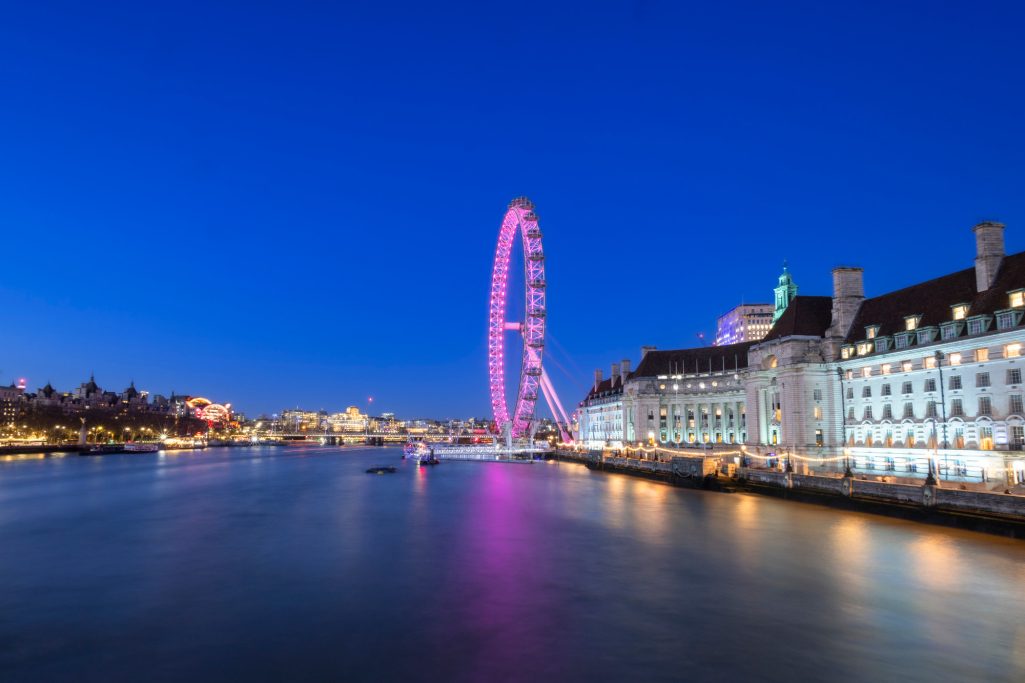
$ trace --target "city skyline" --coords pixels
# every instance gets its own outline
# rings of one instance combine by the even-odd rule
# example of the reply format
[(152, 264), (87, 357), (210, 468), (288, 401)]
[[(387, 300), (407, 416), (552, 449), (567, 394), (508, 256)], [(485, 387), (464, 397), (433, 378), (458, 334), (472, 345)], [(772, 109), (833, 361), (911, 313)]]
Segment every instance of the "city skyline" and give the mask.
[[(266, 8), (204, 10), (205, 24), (186, 22), (160, 7), (69, 9), (56, 18), (18, 7), (1, 31), (9, 58), (11, 103), (0, 115), (10, 139), (0, 181), (8, 259), (0, 279), (0, 304), (8, 321), (0, 350), (0, 380), (73, 387), (92, 371), (109, 386), (143, 385), (225, 397), (250, 416), (295, 404), (313, 408), (363, 404), (369, 395), (386, 411), (440, 417), (488, 414), (485, 312), (495, 232), (509, 198), (526, 193), (537, 203), (549, 262), (551, 351), (558, 354), (548, 368), (565, 402), (575, 405), (586, 393), (592, 369), (620, 357), (638, 358), (637, 340), (667, 348), (695, 346), (697, 332), (714, 339), (715, 319), (743, 301), (769, 301), (784, 259), (805, 295), (829, 294), (829, 265), (863, 265), (868, 296), (961, 269), (972, 251), (963, 230), (988, 217), (1008, 224), (1007, 253), (1025, 250), (1025, 205), (1020, 195), (1025, 140), (1016, 116), (1022, 104), (1013, 31), (1022, 9), (963, 17), (956, 8), (912, 9), (821, 9), (813, 33), (802, 10), (748, 8), (742, 20), (715, 8), (690, 10), (641, 3), (568, 10), (531, 10), (530, 48), (507, 57), (491, 37), (505, 30), (504, 14), (433, 5), (434, 38), (422, 37), (413, 5), (399, 18), (371, 8), (283, 14)], [(615, 286), (643, 274), (644, 292)], [(986, 48), (951, 51), (952, 43)]]

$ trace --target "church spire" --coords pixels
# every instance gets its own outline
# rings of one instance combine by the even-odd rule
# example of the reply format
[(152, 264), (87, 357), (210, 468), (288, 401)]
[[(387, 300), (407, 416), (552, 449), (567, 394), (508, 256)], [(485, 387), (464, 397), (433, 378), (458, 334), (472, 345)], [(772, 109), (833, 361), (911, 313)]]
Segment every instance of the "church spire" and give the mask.
[(775, 294), (775, 308), (773, 318), (773, 324), (781, 317), (786, 309), (797, 294), (798, 288), (793, 279), (788, 269), (786, 261), (784, 261), (782, 274), (779, 276), (778, 285), (774, 290)]

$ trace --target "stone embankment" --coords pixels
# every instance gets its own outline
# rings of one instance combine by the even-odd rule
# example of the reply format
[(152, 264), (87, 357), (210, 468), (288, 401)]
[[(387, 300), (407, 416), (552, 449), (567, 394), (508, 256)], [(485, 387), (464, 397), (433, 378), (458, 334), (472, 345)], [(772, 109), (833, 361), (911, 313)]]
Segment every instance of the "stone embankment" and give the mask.
[(926, 484), (918, 485), (872, 481), (849, 476), (843, 477), (801, 474), (770, 469), (736, 467), (713, 456), (677, 456), (656, 460), (610, 456), (595, 452), (560, 451), (556, 452), (558, 458), (582, 463), (595, 470), (627, 474), (658, 480), (674, 485), (730, 492), (743, 491), (842, 508), (895, 516), (907, 519), (1025, 538), (1025, 496), (988, 492), (970, 491)]

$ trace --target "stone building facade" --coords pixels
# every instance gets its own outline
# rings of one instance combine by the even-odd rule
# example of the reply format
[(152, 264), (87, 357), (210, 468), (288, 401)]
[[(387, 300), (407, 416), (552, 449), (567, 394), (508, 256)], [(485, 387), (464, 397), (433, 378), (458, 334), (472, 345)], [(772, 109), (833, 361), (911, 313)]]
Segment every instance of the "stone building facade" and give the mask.
[[(1025, 252), (1005, 256), (1002, 224), (985, 222), (975, 226), (976, 256), (974, 267), (867, 299), (860, 267), (834, 268), (832, 296), (792, 296), (764, 340), (731, 346), (646, 352), (635, 372), (620, 376), (623, 442), (692, 445), (743, 442), (747, 452), (756, 457), (799, 456), (802, 461), (907, 476), (921, 476), (934, 467), (941, 478), (1025, 482), (1025, 319)], [(784, 299), (795, 292), (785, 282)]]

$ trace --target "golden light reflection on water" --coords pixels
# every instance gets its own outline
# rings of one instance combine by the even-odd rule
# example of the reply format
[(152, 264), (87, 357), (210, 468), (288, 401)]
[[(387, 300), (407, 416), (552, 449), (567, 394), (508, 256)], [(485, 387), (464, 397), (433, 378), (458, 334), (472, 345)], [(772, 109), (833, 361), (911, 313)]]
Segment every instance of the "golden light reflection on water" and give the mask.
[(955, 588), (961, 574), (961, 558), (954, 540), (937, 534), (928, 534), (920, 537), (911, 542), (908, 547), (909, 558), (912, 562), (911, 573), (928, 587), (935, 590), (950, 590)]

